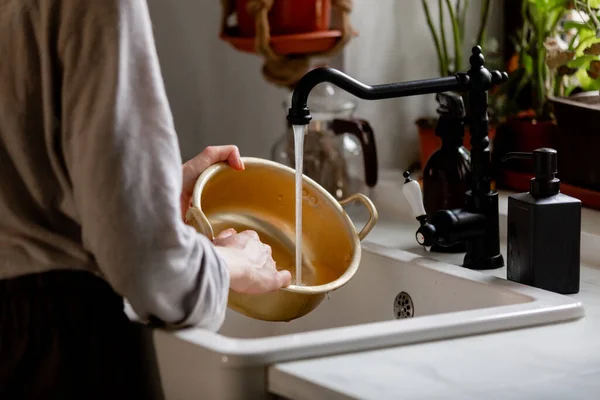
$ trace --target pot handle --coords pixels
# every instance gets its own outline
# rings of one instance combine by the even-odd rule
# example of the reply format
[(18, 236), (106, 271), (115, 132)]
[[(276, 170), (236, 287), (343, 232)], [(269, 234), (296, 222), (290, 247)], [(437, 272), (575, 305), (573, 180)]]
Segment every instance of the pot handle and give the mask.
[(367, 209), (369, 213), (369, 219), (365, 225), (362, 229), (358, 234), (359, 240), (361, 241), (367, 236), (377, 223), (378, 219), (378, 213), (376, 208), (373, 203), (368, 197), (361, 193), (357, 193), (352, 195), (345, 199), (339, 201), (340, 205), (344, 206), (356, 201), (362, 203)]
[(189, 225), (193, 226), (198, 232), (208, 237), (212, 242), (214, 239), (214, 232), (210, 223), (204, 213), (200, 209), (190, 205), (186, 213), (185, 222)]

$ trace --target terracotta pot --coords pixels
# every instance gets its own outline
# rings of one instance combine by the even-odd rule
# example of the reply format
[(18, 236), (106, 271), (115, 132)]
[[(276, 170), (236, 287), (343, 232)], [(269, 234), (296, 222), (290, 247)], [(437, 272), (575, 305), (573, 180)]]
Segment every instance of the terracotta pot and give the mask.
[[(584, 207), (592, 208), (600, 210), (600, 192), (571, 185), (561, 180), (560, 191), (565, 194), (580, 199)], [(530, 189), (530, 180), (535, 176), (530, 173), (517, 172), (508, 170), (501, 170), (502, 180), (505, 184), (505, 186), (517, 192), (528, 192)]]
[[(435, 119), (419, 119), (417, 122), (420, 145), (420, 159), (421, 167), (424, 168), (428, 160), (433, 153), (440, 148), (442, 142), (441, 138), (435, 135)], [(471, 139), (468, 127), (465, 127), (465, 135), (463, 141), (463, 146), (469, 150), (471, 149), (470, 141)], [(495, 136), (495, 127), (490, 125), (489, 130), (490, 143), (492, 143)]]
[[(274, 0), (273, 6), (269, 12), (268, 17), (271, 36), (280, 35), (295, 34), (325, 31), (329, 29), (331, 12), (331, 0)], [(248, 0), (237, 0), (235, 5), (237, 14), (239, 31), (241, 36), (246, 37), (251, 37), (255, 36), (255, 18), (247, 12), (247, 6)]]
[(550, 101), (553, 106), (558, 128), (555, 148), (558, 152), (558, 166), (559, 176), (562, 181), (584, 188), (600, 191), (600, 164), (597, 153), (600, 143), (600, 136), (598, 136), (598, 128), (600, 124), (600, 97), (597, 92), (588, 92), (567, 98), (551, 98)]
[(554, 147), (556, 132), (556, 126), (553, 121), (537, 121), (533, 118), (529, 117), (525, 117), (521, 118), (511, 118), (507, 121), (507, 125), (514, 135), (514, 143), (515, 147), (514, 151), (531, 152), (538, 148), (545, 147)]

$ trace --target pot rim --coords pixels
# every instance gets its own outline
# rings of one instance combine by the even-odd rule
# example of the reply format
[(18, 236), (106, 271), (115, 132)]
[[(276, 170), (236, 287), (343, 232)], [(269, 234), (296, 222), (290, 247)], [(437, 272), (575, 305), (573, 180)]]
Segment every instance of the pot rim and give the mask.
[[(600, 109), (598, 105), (592, 105), (588, 103), (578, 101), (573, 99), (578, 97), (580, 98), (585, 97), (600, 96), (600, 94), (590, 94), (583, 96), (585, 95), (575, 97), (565, 96), (553, 96), (549, 95), (548, 100), (552, 103), (557, 103), (567, 105), (584, 108), (590, 110), (595, 111), (599, 111)], [(592, 93), (591, 91), (587, 93)]]
[[(337, 211), (343, 215), (343, 220), (349, 228), (354, 246), (354, 252), (351, 263), (341, 276), (335, 280), (322, 285), (306, 286), (291, 284), (287, 287), (279, 290), (294, 293), (311, 295), (324, 294), (338, 289), (346, 284), (353, 276), (356, 272), (359, 266), (361, 257), (361, 243), (356, 228), (354, 224), (339, 202), (324, 188), (311, 178), (303, 174), (303, 182), (308, 184), (322, 195), (330, 202)], [(201, 173), (195, 184), (192, 199), (192, 206), (196, 208), (202, 212), (201, 203), (201, 198), (202, 192), (211, 177), (215, 176), (218, 172), (226, 168), (233, 168), (226, 162), (221, 162), (212, 165)], [(264, 166), (283, 171), (288, 174), (295, 175), (295, 170), (285, 165), (270, 160), (253, 157), (240, 157), (245, 166)]]

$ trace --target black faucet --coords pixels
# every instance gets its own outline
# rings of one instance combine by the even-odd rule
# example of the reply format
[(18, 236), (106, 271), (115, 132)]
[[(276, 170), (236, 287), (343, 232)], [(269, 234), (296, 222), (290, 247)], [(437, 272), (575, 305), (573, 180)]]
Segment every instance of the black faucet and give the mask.
[(484, 67), (484, 57), (479, 46), (474, 46), (470, 60), (470, 70), (465, 73), (458, 73), (453, 76), (371, 86), (364, 84), (333, 68), (318, 68), (311, 71), (301, 78), (294, 90), (287, 118), (292, 125), (307, 125), (311, 119), (310, 111), (307, 106), (309, 92), (319, 83), (328, 82), (362, 99), (376, 100), (437, 93), (449, 91), (468, 92), (469, 100), (469, 111), (468, 116), (471, 139), (471, 188), (467, 193), (464, 208), (456, 210), (441, 210), (432, 215), (429, 222), (423, 206), (421, 190), (418, 182), (411, 179), (409, 172), (405, 173), (405, 183), (403, 190), (420, 225), (416, 234), (417, 242), (424, 246), (431, 246), (436, 243), (442, 246), (447, 246), (460, 242), (466, 242), (466, 253), (463, 266), (472, 269), (492, 269), (502, 267), (504, 263), (500, 250), (498, 199), (498, 192), (491, 190), (491, 167), (488, 131), (488, 90), (508, 80), (507, 72), (490, 71)]

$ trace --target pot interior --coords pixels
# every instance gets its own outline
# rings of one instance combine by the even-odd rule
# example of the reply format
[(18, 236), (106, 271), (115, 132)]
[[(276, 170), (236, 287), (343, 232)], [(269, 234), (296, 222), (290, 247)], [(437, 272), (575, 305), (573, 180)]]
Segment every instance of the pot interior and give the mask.
[[(295, 179), (293, 170), (264, 160), (244, 158), (246, 169), (242, 171), (237, 171), (226, 165), (216, 168), (208, 178), (202, 191), (200, 207), (212, 225), (215, 236), (229, 228), (234, 228), (238, 232), (248, 229), (256, 231), (263, 242), (270, 245), (279, 270), (287, 269), (292, 275), (292, 284), (296, 283), (295, 274)], [(357, 263), (359, 242), (354, 226), (336, 201), (315, 183), (304, 177), (303, 186), (303, 272), (302, 283), (307, 286), (314, 286), (329, 283), (341, 277), (347, 269)]]

